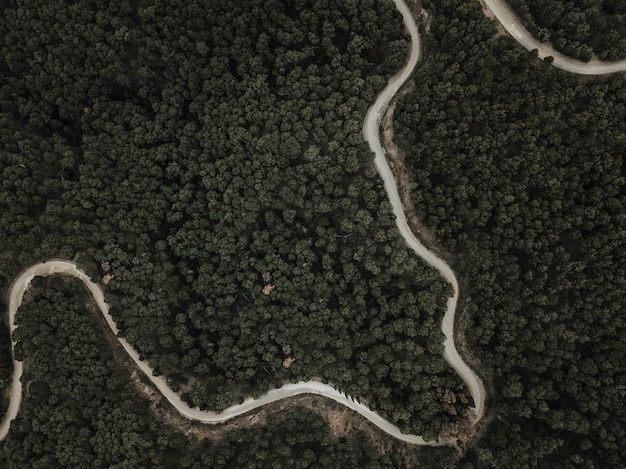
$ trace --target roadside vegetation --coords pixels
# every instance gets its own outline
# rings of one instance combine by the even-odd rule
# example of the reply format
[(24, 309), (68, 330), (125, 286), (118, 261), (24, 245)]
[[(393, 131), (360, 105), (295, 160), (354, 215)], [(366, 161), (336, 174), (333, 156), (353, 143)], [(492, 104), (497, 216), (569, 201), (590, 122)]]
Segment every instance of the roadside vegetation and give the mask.
[(427, 56), (414, 75), (414, 89), (399, 100), (394, 121), (396, 141), (403, 150), (414, 180), (414, 202), (425, 223), (448, 253), (465, 290), (465, 335), (486, 376), (493, 380), (487, 408), (492, 417), (484, 435), (468, 453), (460, 467), (622, 467), (626, 461), (624, 392), (626, 383), (623, 300), (626, 287), (626, 182), (623, 156), (626, 152), (626, 82), (622, 74), (586, 79), (557, 70), (520, 47), (508, 36), (495, 38), (495, 23), (484, 17), (479, 2), (456, 1), (424, 3), (435, 14), (425, 48)]
[(577, 2), (561, 0), (509, 0), (507, 2), (519, 17), (527, 29), (536, 37), (544, 42), (549, 42), (560, 52), (571, 57), (586, 61), (590, 60), (594, 54), (601, 60), (616, 60), (626, 58), (626, 3), (619, 0), (586, 0), (582, 2)]
[(9, 402), (9, 395), (7, 391), (11, 384), (13, 366), (11, 356), (9, 329), (0, 324), (0, 392), (2, 392), (0, 400), (0, 420), (7, 409)]

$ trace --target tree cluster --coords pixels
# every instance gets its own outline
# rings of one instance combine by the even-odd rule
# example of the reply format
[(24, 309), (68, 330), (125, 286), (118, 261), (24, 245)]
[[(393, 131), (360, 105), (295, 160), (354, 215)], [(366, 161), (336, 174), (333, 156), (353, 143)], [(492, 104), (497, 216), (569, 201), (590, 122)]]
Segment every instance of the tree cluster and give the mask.
[[(0, 389), (6, 389), (11, 386), (12, 374), (11, 345), (10, 337), (8, 328), (0, 327)], [(4, 393), (3, 398), (0, 402), (0, 418), (4, 414), (9, 402), (9, 396)]]

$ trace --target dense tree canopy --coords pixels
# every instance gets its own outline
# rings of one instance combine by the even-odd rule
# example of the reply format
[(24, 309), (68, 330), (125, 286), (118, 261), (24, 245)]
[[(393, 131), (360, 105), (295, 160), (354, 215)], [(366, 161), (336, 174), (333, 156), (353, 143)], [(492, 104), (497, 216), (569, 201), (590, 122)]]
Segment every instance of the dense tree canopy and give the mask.
[(493, 387), (488, 405), (494, 416), (487, 435), (467, 457), (469, 467), (623, 467), (626, 461), (624, 387), (626, 383), (623, 300), (626, 287), (626, 173), (623, 157), (625, 153), (626, 83), (622, 75), (585, 79), (554, 69), (506, 37), (494, 39), (494, 25), (483, 16), (479, 3), (459, 0), (438, 4), (426, 50), (429, 54), (415, 76), (415, 90), (402, 98), (396, 113), (396, 135), (407, 156), (415, 183), (415, 203), (425, 222), (435, 233), (468, 286), (466, 294), (467, 337)]
[[(433, 438), (446, 422), (455, 422), (436, 399), (437, 386), (462, 391), (460, 380), (444, 364), (439, 326), (449, 287), (404, 248), (360, 130), (362, 117), (390, 73), (403, 63), (406, 47), (399, 18), (390, 1), (292, 1), (200, 2), (174, 7), (167, 2), (129, 4), (86, 0), (3, 5), (0, 99), (0, 236), (0, 276), (6, 285), (22, 266), (54, 255), (72, 259), (107, 284), (105, 293), (124, 335), (195, 406), (217, 409), (286, 381), (319, 377), (362, 399), (407, 430)], [(463, 467), (619, 467), (624, 465), (625, 326), (621, 306), (626, 282), (625, 154), (626, 84), (622, 75), (584, 80), (553, 69), (496, 32), (476, 1), (449, 0), (424, 4), (435, 15), (425, 47), (428, 56), (415, 76), (415, 89), (401, 99), (396, 112), (396, 137), (407, 153), (417, 207), (468, 288), (463, 299), (467, 338), (491, 384), (489, 406), (493, 413), (484, 435), (458, 464)], [(18, 356), (26, 361), (24, 406), (0, 452), (7, 467), (112, 467), (116, 465), (202, 467), (402, 467), (394, 451), (378, 455), (360, 432), (338, 442), (331, 440), (326, 422), (306, 409), (272, 416), (260, 431), (234, 432), (217, 444), (188, 439), (155, 419), (128, 380), (129, 371), (115, 362), (80, 288), (58, 279), (37, 282), (33, 296), (19, 311)], [(552, 30), (589, 20), (569, 5), (553, 13)], [(593, 35), (575, 40), (609, 59), (622, 53), (602, 48)], [(431, 452), (432, 467), (451, 465), (449, 452)], [(601, 7), (620, 18), (616, 1)], [(6, 385), (9, 367), (0, 367), (0, 381)]]
[[(12, 364), (10, 349), (11, 343), (8, 328), (0, 327), (0, 389), (6, 389), (11, 385), (12, 369), (13, 365)], [(4, 413), (9, 401), (9, 396), (5, 393), (0, 403), (0, 417)]]
[(466, 411), (459, 401), (454, 412), (444, 411), (436, 388), (463, 391), (462, 382), (443, 360), (440, 324), (450, 287), (404, 246), (395, 226), (391, 209), (360, 132), (363, 116), (390, 75), (405, 61), (407, 46), (400, 17), (391, 1), (274, 0), (169, 2), (58, 1), (3, 4), (0, 98), (0, 234), (4, 243), (0, 258), (0, 276), (6, 284), (22, 266), (54, 256), (72, 259), (106, 285), (106, 296), (121, 331), (158, 373), (167, 375), (173, 386), (184, 389), (183, 399), (203, 409), (220, 409), (285, 382), (316, 377), (332, 383), (367, 403), (406, 430), (434, 439), (444, 424), (455, 421)]

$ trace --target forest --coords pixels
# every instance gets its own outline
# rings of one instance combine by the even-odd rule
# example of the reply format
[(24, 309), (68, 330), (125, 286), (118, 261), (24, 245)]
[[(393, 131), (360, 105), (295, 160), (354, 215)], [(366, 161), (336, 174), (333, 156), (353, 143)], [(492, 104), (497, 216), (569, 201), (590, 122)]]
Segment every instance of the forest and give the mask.
[(559, 0), (508, 0), (507, 2), (532, 34), (543, 42), (549, 42), (561, 53), (587, 62), (595, 56), (602, 60), (616, 60), (626, 58), (626, 3), (619, 0), (586, 0), (578, 2)]
[(493, 21), (486, 19), (478, 2), (454, 0), (424, 3), (435, 14), (425, 46), (426, 58), (414, 75), (414, 89), (400, 99), (394, 121), (397, 143), (404, 149), (413, 180), (414, 204), (438, 242), (434, 248), (445, 254), (467, 288), (461, 301), (469, 350), (477, 357), (479, 370), (491, 382), (487, 406), (492, 417), (474, 446), (468, 450), (458, 467), (474, 468), (509, 467), (624, 467), (626, 463), (625, 431), (626, 353), (623, 301), (626, 285), (626, 170), (625, 163), (626, 81), (623, 74), (584, 79), (558, 70), (518, 46), (509, 36), (497, 36)]
[[(407, 55), (401, 20), (390, 0), (187, 2), (184, 7), (163, 2), (50, 1), (3, 2), (0, 26), (0, 237), (0, 282), (5, 288), (22, 267), (52, 257), (70, 258), (101, 282), (121, 331), (190, 404), (217, 410), (286, 382), (317, 377), (362, 400), (407, 431), (433, 439), (448, 425), (462, 422), (468, 409), (457, 402), (456, 416), (444, 411), (435, 389), (465, 390), (460, 380), (443, 360), (440, 324), (450, 287), (404, 247), (360, 129), (365, 110)], [(153, 414), (78, 283), (62, 279), (36, 280), (29, 298), (19, 310), (16, 355), (26, 364), (24, 405), (0, 449), (2, 467), (416, 467), (490, 468), (494, 467), (624, 467), (626, 352), (622, 303), (626, 281), (625, 153), (626, 85), (623, 74), (583, 79), (555, 69), (498, 32), (476, 0), (423, 1), (432, 18), (412, 90), (399, 100), (394, 122), (396, 141), (406, 153), (417, 211), (438, 241), (431, 247), (442, 253), (460, 275), (463, 334), (489, 388), (488, 418), (460, 458), (448, 448), (409, 451), (393, 441), (382, 451), (362, 429), (335, 438), (324, 415), (303, 407), (271, 414), (254, 430), (229, 430), (216, 441), (186, 435)], [(538, 37), (555, 42), (551, 30), (577, 42), (568, 55), (622, 57), (619, 41), (573, 35), (564, 25), (585, 20), (602, 34), (622, 29), (592, 24), (594, 2), (588, 0), (584, 17), (557, 11)], [(0, 385), (7, 386), (10, 371), (8, 334), (1, 332)], [(621, 19), (619, 1), (598, 4), (603, 21)]]
[[(0, 282), (6, 287), (22, 267), (53, 257), (71, 259), (103, 285), (112, 314), (126, 338), (190, 405), (217, 411), (286, 382), (315, 378), (330, 383), (365, 403), (403, 429), (431, 440), (466, 417), (470, 402), (443, 405), (437, 390), (468, 394), (463, 383), (442, 358), (443, 336), (439, 327), (451, 287), (403, 245), (381, 182), (372, 164), (373, 155), (361, 137), (362, 117), (391, 74), (404, 64), (408, 46), (399, 14), (390, 0), (304, 1), (187, 2), (184, 6), (172, 2), (70, 1), (3, 3), (0, 99), (0, 235), (4, 241), (0, 257)], [(53, 387), (62, 381), (36, 380)], [(57, 438), (74, 439), (70, 431)], [(93, 441), (87, 430), (82, 441)], [(46, 430), (63, 433), (61, 426)]]

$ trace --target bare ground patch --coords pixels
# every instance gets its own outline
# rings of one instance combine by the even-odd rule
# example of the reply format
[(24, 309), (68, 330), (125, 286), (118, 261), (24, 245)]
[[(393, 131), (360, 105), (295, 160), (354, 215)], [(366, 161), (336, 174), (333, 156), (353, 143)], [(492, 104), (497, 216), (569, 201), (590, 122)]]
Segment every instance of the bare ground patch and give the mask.
[(494, 39), (497, 38), (508, 35), (508, 33), (506, 30), (491, 11), (483, 0), (479, 0), (483, 11), (484, 15), (490, 19), (495, 22), (496, 33), (493, 37)]
[(437, 242), (434, 234), (423, 222), (418, 214), (413, 201), (411, 178), (410, 174), (406, 166), (406, 152), (398, 147), (393, 140), (394, 136), (393, 118), (398, 97), (412, 91), (414, 87), (414, 82), (410, 81), (394, 98), (390, 104), (382, 120), (382, 142), (385, 155), (388, 160), (397, 184), (401, 201), (410, 229), (422, 243), (430, 250), (435, 252), (440, 256), (446, 258), (450, 258), (451, 254), (444, 250)]

